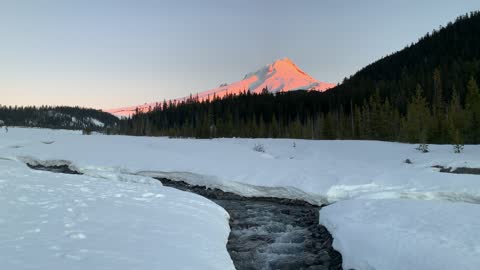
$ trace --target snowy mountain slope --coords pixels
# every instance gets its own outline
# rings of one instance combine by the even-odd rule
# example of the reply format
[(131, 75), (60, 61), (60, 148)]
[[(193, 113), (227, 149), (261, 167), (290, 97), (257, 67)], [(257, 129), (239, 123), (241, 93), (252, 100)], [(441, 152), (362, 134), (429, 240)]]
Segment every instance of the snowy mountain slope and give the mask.
[(105, 126), (105, 124), (97, 119), (91, 117), (87, 117), (81, 121), (77, 120), (77, 118), (72, 116), (71, 119), (71, 126), (72, 126), (78, 123), (83, 121), (87, 123), (88, 124), (83, 123), (82, 122), (83, 126), (93, 125), (93, 126), (101, 128)]
[(0, 160), (0, 240), (0, 259), (3, 269), (21, 270), (26, 269), (49, 269), (53, 270), (68, 269), (205, 269), (235, 269), (225, 246), (229, 232), (228, 214), (217, 205), (202, 197), (162, 186), (158, 181), (144, 177), (116, 174), (111, 177), (93, 177), (77, 175), (58, 174), (40, 171), (33, 171), (20, 162), (11, 160)]
[[(264, 89), (274, 93), (278, 92), (296, 90), (312, 90), (323, 91), (336, 85), (329, 83), (321, 82), (313, 78), (303, 71), (294, 63), (289, 58), (285, 58), (276, 61), (259, 69), (255, 72), (250, 73), (245, 76), (243, 80), (195, 94), (194, 97), (198, 97), (200, 100), (211, 99), (215, 96), (220, 98), (228, 94), (237, 94), (249, 90), (253, 93), (260, 93)], [(133, 114), (137, 108), (141, 111), (148, 111), (149, 108), (154, 108), (158, 103), (151, 103), (142, 105), (108, 110), (106, 111), (118, 116), (127, 116)], [(189, 97), (185, 97), (174, 100), (177, 101), (185, 100)]]
[(221, 97), (227, 94), (237, 94), (241, 92), (249, 90), (253, 93), (260, 93), (265, 88), (274, 93), (278, 92), (296, 90), (312, 90), (323, 91), (334, 86), (333, 84), (321, 82), (311, 77), (302, 70), (288, 58), (284, 58), (276, 61), (271, 64), (267, 65), (255, 72), (247, 74), (243, 80), (224, 86), (197, 94), (200, 99), (216, 96)]

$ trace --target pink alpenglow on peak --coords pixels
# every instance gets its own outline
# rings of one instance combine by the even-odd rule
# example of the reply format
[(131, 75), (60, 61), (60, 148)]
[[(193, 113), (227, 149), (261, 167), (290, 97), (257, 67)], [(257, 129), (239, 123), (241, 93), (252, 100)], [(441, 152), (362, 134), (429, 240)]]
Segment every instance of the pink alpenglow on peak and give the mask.
[[(243, 80), (198, 93), (193, 95), (200, 100), (213, 99), (214, 96), (220, 98), (231, 94), (236, 95), (248, 91), (252, 93), (261, 93), (263, 89), (267, 89), (272, 93), (285, 92), (295, 90), (307, 90), (324, 91), (335, 86), (335, 84), (322, 82), (315, 79), (303, 71), (294, 63), (288, 58), (283, 58), (263, 67), (257, 71), (246, 75)], [(117, 116), (129, 116), (138, 111), (146, 112), (162, 102), (155, 102), (142, 105), (115, 109), (105, 110)], [(188, 97), (172, 100), (176, 103), (187, 99)]]

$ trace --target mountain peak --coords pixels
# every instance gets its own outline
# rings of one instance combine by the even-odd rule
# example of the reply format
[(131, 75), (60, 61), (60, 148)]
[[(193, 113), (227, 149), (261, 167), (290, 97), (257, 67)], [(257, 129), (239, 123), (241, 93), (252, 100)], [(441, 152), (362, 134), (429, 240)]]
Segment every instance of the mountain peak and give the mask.
[[(315, 81), (315, 80), (303, 71), (289, 58), (285, 57), (286, 58), (278, 59), (271, 63), (264, 66), (258, 70), (254, 72), (248, 73), (244, 78), (244, 80), (255, 76), (260, 77), (268, 77), (269, 74), (274, 75), (272, 74), (279, 73), (277, 76), (279, 75), (285, 78), (295, 78), (299, 76), (301, 77), (304, 76), (309, 77), (309, 79)], [(281, 89), (284, 90), (292, 90), (290, 89)]]
[(290, 58), (286, 57), (285, 58), (279, 59), (274, 61), (273, 65), (279, 64), (290, 65), (297, 66), (294, 63)]
[(291, 68), (298, 69), (298, 68), (294, 62), (291, 59), (287, 58), (284, 58), (274, 61), (272, 64), (268, 65), (275, 69), (286, 69)]
[[(290, 59), (285, 57), (265, 66), (254, 72), (247, 74), (243, 80), (228, 84), (223, 84), (219, 87), (193, 95), (200, 100), (212, 99), (213, 97), (217, 97), (221, 98), (230, 94), (239, 94), (249, 90), (252, 93), (261, 93), (263, 89), (268, 89), (268, 91), (274, 93), (295, 90), (309, 90), (324, 91), (335, 86), (334, 84), (321, 82), (313, 78), (302, 70)], [(127, 116), (133, 114), (137, 108), (141, 111), (146, 111), (150, 107), (154, 107), (155, 103), (140, 106), (118, 109), (108, 110), (108, 112), (121, 116)], [(187, 97), (183, 98), (177, 99), (175, 101), (187, 100)]]

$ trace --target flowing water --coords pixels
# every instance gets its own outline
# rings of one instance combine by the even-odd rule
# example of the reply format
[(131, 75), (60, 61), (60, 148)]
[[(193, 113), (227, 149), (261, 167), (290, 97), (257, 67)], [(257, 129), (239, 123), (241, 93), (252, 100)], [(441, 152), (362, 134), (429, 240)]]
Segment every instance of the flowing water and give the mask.
[(162, 184), (182, 190), (192, 192), (206, 197), (223, 207), (230, 215), (230, 223), (231, 231), (227, 245), (228, 250), (237, 270), (271, 270), (304, 269), (333, 270), (342, 269), (342, 259), (340, 254), (332, 248), (332, 238), (329, 232), (323, 226), (319, 225), (319, 207), (302, 201), (285, 199), (260, 197), (244, 197), (217, 189), (209, 189), (199, 186), (193, 186), (181, 181), (172, 181), (161, 177)]
[[(266, 197), (244, 197), (217, 189), (210, 189), (200, 186), (194, 186), (182, 181), (174, 181), (164, 178), (157, 178), (163, 185), (198, 194), (211, 200), (225, 209), (230, 214), (230, 224), (231, 232), (228, 239), (227, 248), (237, 270), (342, 270), (342, 256), (331, 247), (333, 239), (328, 231), (323, 226), (319, 225), (319, 207), (300, 200), (295, 200)], [(26, 164), (32, 169), (49, 171), (57, 173), (82, 174), (72, 169), (67, 165), (49, 166)]]

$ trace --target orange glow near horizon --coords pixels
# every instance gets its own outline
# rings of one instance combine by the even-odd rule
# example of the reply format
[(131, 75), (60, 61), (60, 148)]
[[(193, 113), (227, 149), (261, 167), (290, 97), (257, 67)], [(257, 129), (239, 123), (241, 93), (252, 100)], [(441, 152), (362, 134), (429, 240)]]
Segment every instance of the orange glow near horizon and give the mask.
[[(265, 87), (271, 92), (284, 92), (297, 89), (308, 90), (324, 91), (335, 86), (335, 84), (321, 82), (313, 78), (303, 71), (288, 58), (284, 58), (262, 68), (256, 72), (247, 75), (245, 79), (228, 85), (212, 89), (196, 94), (192, 94), (192, 96), (202, 101), (215, 97), (222, 98), (230, 94), (237, 95), (248, 90), (252, 93), (260, 93)], [(150, 108), (154, 108), (159, 103), (163, 103), (163, 101), (136, 106), (114, 109), (104, 110), (118, 116), (131, 116), (137, 109), (143, 112), (147, 112)], [(187, 100), (190, 96), (186, 97), (170, 100), (175, 103)]]

